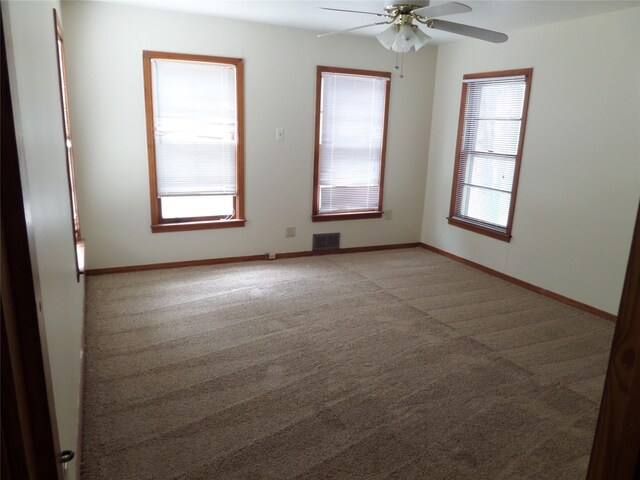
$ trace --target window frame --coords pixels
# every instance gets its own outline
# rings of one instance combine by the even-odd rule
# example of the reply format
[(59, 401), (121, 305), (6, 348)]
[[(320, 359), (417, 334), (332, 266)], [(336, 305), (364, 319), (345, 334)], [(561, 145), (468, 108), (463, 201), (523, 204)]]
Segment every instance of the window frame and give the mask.
[[(527, 118), (533, 68), (526, 68), (470, 74), (464, 74), (463, 79), (457, 137), (449, 214), (447, 218), (448, 224), (507, 242), (512, 239), (512, 230), (518, 187)], [(517, 151), (515, 157), (514, 174), (507, 223), (505, 228), (462, 216), (456, 210), (456, 199), (462, 186), (459, 182), (461, 166), (460, 157), (463, 145), (468, 84), (464, 80), (470, 80), (520, 76), (525, 75), (525, 89)]]
[[(316, 77), (315, 127), (314, 163), (313, 184), (313, 197), (312, 218), (313, 222), (378, 218), (382, 217), (383, 194), (387, 139), (389, 108), (391, 73), (387, 72), (336, 67), (324, 66), (317, 66)], [(321, 111), (322, 73), (330, 73), (387, 78), (386, 89), (382, 148), (381, 148), (379, 194), (377, 210), (372, 211), (337, 212), (333, 213), (319, 213), (319, 183), (320, 161), (320, 117)]]
[(77, 189), (75, 179), (75, 174), (73, 144), (69, 106), (69, 98), (68, 94), (66, 60), (65, 56), (64, 39), (61, 24), (56, 9), (53, 9), (53, 14), (56, 58), (61, 109), (68, 186), (71, 211), (71, 222), (74, 245), (74, 252), (76, 272), (76, 278), (79, 283), (80, 275), (84, 273), (85, 269), (85, 244), (81, 234), (77, 197)]
[[(245, 201), (244, 184), (244, 87), (243, 60), (238, 58), (144, 50), (143, 55), (143, 64), (145, 107), (147, 142), (151, 223), (151, 232), (155, 233), (222, 228), (243, 227), (246, 221), (244, 213)], [(161, 209), (161, 199), (158, 195), (154, 127), (153, 95), (151, 59), (204, 62), (220, 64), (233, 65), (236, 70), (237, 137), (236, 152), (236, 195), (234, 201), (235, 214), (233, 218), (226, 220), (220, 216), (191, 217), (163, 219)]]

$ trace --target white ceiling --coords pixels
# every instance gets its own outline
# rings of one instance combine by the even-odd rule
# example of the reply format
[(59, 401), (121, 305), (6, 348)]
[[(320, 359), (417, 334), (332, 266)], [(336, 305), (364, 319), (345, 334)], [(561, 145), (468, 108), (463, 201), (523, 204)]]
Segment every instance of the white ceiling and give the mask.
[[(249, 0), (93, 0), (150, 8), (207, 15), (240, 20), (308, 29), (318, 33), (324, 33), (379, 22), (381, 18), (372, 15), (326, 11), (318, 7), (327, 7), (376, 12), (383, 12), (385, 0)], [(494, 30), (508, 34), (519, 29), (599, 14), (640, 5), (640, 0), (459, 0), (473, 8), (473, 12), (447, 16), (446, 20)], [(466, 37), (429, 29), (429, 34), (433, 39), (430, 44), (440, 44), (462, 40)], [(385, 26), (377, 26), (356, 31), (351, 34), (374, 35), (383, 30)], [(412, 3), (408, 0), (399, 0), (391, 3)], [(432, 5), (446, 2), (433, 0)]]

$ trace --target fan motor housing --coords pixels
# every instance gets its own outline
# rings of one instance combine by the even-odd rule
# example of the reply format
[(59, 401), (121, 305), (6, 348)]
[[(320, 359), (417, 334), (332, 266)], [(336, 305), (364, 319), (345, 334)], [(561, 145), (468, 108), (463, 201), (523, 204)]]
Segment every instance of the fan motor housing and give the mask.
[(385, 11), (398, 10), (409, 12), (414, 9), (429, 6), (430, 2), (429, 0), (410, 0), (405, 3), (400, 0), (385, 0)]

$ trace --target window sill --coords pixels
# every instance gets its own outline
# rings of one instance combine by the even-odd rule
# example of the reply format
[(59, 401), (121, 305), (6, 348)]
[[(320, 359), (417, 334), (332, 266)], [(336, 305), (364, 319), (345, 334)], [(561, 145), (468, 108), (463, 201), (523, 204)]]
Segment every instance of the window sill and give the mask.
[(493, 228), (458, 217), (448, 217), (448, 224), (471, 231), (507, 242), (510, 242), (512, 236), (505, 230), (500, 230), (499, 227)]
[(370, 212), (364, 212), (342, 213), (314, 214), (312, 216), (312, 221), (315, 222), (331, 221), (348, 220), (365, 219), (372, 218), (382, 218), (383, 212), (381, 211), (374, 211)]
[(159, 233), (181, 231), (186, 231), (210, 229), (225, 228), (244, 227), (246, 220), (242, 219), (235, 219), (231, 220), (202, 221), (192, 222), (167, 223), (157, 224), (152, 224), (151, 229), (152, 233)]

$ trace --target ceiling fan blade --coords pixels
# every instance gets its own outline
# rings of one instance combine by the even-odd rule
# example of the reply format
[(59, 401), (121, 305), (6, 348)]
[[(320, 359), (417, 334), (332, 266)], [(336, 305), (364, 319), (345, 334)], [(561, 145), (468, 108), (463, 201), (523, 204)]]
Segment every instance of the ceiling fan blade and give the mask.
[(457, 23), (436, 19), (431, 19), (425, 24), (430, 28), (466, 36), (495, 43), (502, 43), (507, 41), (508, 37), (506, 34), (494, 31)]
[(470, 12), (472, 8), (463, 4), (455, 2), (451, 2), (443, 4), (423, 7), (415, 9), (410, 13), (420, 16), (430, 18), (440, 17), (440, 16)]
[(394, 23), (392, 22), (379, 22), (375, 23), (351, 28), (343, 30), (326, 33), (317, 35), (318, 38), (331, 35), (348, 32), (364, 28), (380, 25), (384, 25)]
[(375, 15), (381, 17), (391, 17), (393, 16), (385, 13), (366, 12), (364, 11), (352, 10), (341, 9), (335, 8), (323, 7), (319, 7), (320, 9), (333, 11), (344, 12), (355, 13), (364, 14)]

